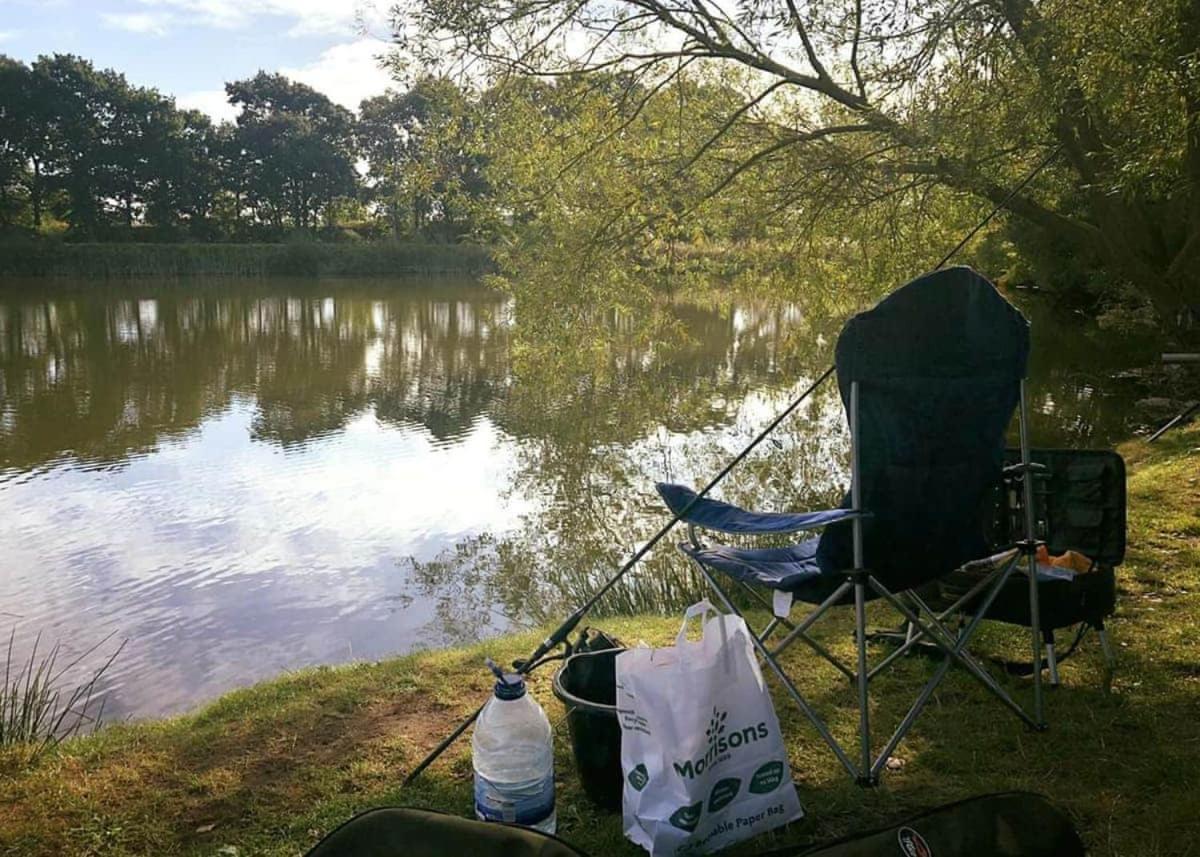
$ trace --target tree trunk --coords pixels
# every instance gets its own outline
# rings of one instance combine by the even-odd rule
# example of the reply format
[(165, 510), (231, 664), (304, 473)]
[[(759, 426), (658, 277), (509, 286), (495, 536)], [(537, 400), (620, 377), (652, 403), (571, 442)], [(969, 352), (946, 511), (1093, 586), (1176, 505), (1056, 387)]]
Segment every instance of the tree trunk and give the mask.
[(30, 197), (33, 220), (33, 227), (36, 232), (41, 230), (42, 223), (43, 193), (40, 158), (33, 158), (34, 178), (30, 188)]

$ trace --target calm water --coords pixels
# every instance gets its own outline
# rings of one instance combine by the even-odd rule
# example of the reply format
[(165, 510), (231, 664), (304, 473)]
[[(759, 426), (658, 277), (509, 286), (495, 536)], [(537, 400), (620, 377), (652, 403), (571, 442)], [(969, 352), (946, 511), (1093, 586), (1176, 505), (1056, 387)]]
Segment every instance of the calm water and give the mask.
[[(178, 712), (233, 687), (295, 667), (370, 658), (482, 636), (537, 620), (582, 596), (662, 520), (651, 487), (657, 478), (700, 481), (750, 438), (827, 361), (840, 319), (808, 318), (802, 306), (749, 303), (671, 308), (681, 334), (650, 348), (617, 319), (597, 365), (594, 349), (573, 373), (569, 355), (556, 354), (550, 369), (531, 358), (506, 300), (467, 282), (292, 283), (278, 281), (158, 286), (8, 287), (0, 295), (0, 627), (15, 630), (17, 655), (28, 653), (38, 632), (74, 655), (112, 634), (129, 642), (105, 682), (110, 717)], [(1039, 443), (1104, 446), (1129, 434), (1131, 401), (1147, 393), (1113, 375), (1141, 357), (1109, 343), (1078, 317), (1053, 318), (1035, 305), (1034, 432)], [(724, 496), (768, 505), (823, 502), (837, 495), (844, 478), (842, 417), (829, 389), (730, 481)], [(688, 598), (695, 586), (671, 550), (661, 550), (628, 586), (614, 593), (610, 609), (660, 608)], [(112, 641), (65, 677), (76, 678), (111, 651)]]

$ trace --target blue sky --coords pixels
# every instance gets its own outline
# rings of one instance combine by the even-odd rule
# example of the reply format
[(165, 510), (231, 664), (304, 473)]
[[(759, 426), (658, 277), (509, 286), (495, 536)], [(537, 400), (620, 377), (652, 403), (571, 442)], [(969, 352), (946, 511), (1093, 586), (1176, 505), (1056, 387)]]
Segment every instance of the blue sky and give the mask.
[(231, 115), (221, 90), (225, 81), (248, 77), (260, 69), (281, 71), (316, 88), (349, 107), (356, 107), (361, 98), (381, 92), (390, 84), (387, 75), (377, 67), (376, 57), (386, 49), (388, 10), (392, 0), (127, 0), (0, 0), (0, 52), (27, 62), (47, 53), (74, 53), (121, 72), (134, 84), (154, 87), (175, 97), (181, 105), (205, 110), (221, 119)]

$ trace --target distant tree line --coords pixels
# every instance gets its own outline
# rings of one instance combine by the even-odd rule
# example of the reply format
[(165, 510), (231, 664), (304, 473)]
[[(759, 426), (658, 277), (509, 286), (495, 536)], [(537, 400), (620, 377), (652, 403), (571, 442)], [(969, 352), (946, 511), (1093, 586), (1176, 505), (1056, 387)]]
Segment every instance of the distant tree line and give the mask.
[(267, 72), (225, 85), (229, 102), (240, 110), (235, 122), (216, 123), (201, 111), (180, 109), (170, 96), (128, 83), (124, 76), (72, 55), (44, 56), (29, 64), (0, 55), (0, 233), (64, 233), (69, 240), (275, 241), (298, 233), (336, 239), (389, 235), (409, 239), (452, 241), (470, 234), (478, 225), (480, 202), (487, 194), (481, 150), (471, 146), (478, 123), (474, 103), (452, 81), (431, 77), (420, 80), (407, 92), (390, 92), (364, 101), (357, 115), (304, 84)]

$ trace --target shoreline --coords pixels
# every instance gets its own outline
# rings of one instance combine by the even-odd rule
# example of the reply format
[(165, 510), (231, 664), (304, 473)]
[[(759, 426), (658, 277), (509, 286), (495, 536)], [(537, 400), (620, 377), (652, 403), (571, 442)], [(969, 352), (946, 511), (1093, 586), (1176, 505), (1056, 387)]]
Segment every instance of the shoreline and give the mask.
[[(68, 743), (27, 769), (0, 752), (0, 854), (113, 854), (178, 853), (297, 854), (356, 812), (379, 805), (423, 806), (463, 815), (471, 814), (470, 740), (461, 740), (407, 791), (400, 784), (408, 770), (488, 693), (492, 680), (482, 663), (485, 654), (504, 661), (527, 654), (545, 632), (540, 630), (468, 646), (413, 654), (383, 661), (303, 670), (224, 695), (190, 715), (113, 726)], [(875, 827), (922, 808), (984, 792), (1024, 789), (1041, 792), (1069, 810), (1094, 855), (1180, 853), (1200, 831), (1192, 800), (1200, 781), (1200, 725), (1194, 716), (1200, 684), (1200, 427), (1169, 434), (1152, 447), (1136, 440), (1118, 447), (1129, 465), (1129, 553), (1118, 572), (1118, 612), (1111, 625), (1118, 661), (1111, 691), (1104, 690), (1099, 648), (1091, 637), (1062, 668), (1063, 687), (1047, 696), (1048, 733), (1030, 734), (961, 674), (949, 680), (899, 749), (900, 769), (888, 772), (880, 789), (864, 790), (850, 783), (805, 722), (775, 694), (806, 819), (752, 844), (764, 848), (832, 839), (847, 832)], [(549, 692), (553, 665), (535, 674), (529, 685), (554, 724), (560, 835), (592, 855), (641, 854), (621, 836), (620, 818), (597, 810), (584, 798), (571, 755), (563, 707)], [(838, 705), (853, 693), (828, 670), (792, 670), (839, 737), (855, 728), (854, 718)], [(914, 686), (934, 666), (918, 658), (905, 660), (897, 677), (881, 678), (874, 710), (882, 728), (903, 714)], [(593, 622), (629, 643), (667, 641), (678, 629), (678, 616), (597, 617)], [(819, 639), (837, 650), (850, 647), (845, 623), (835, 618), (819, 626)], [(1028, 642), (992, 624), (980, 645), (994, 651)], [(1028, 680), (1001, 676), (1021, 702), (1028, 697)], [(798, 650), (785, 660), (794, 665), (814, 663)]]
[(493, 269), (490, 248), (474, 244), (405, 243), (386, 241), (354, 243), (297, 242), (272, 244), (200, 243), (157, 244), (151, 243), (71, 243), (52, 241), (0, 242), (0, 277), (51, 282), (73, 278), (101, 281), (125, 279), (203, 277), (348, 277), (429, 274), (482, 274)]

